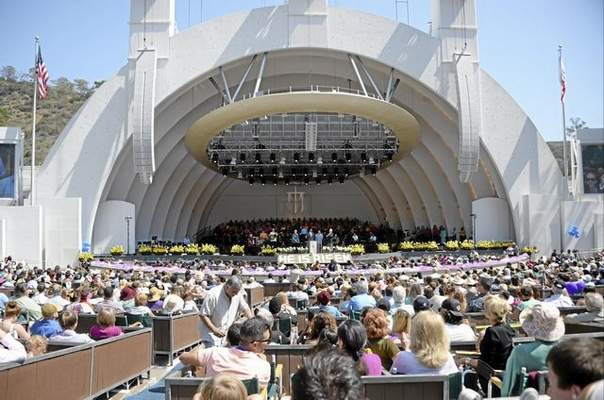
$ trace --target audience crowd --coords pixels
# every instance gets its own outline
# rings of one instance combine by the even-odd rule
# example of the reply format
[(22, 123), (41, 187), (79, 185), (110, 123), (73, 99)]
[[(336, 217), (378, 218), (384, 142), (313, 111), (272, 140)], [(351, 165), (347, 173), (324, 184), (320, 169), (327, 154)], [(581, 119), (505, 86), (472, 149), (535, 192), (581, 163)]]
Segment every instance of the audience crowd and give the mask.
[[(567, 324), (604, 323), (604, 307), (602, 295), (596, 292), (596, 286), (604, 284), (604, 251), (585, 258), (571, 251), (529, 261), (475, 270), (442, 272), (442, 266), (459, 262), (456, 256), (437, 256), (421, 259), (394, 258), (379, 264), (336, 266), (317, 275), (297, 274), (276, 278), (270, 273), (284, 266), (212, 263), (210, 271), (233, 269), (229, 276), (208, 273), (207, 265), (200, 261), (179, 263), (187, 270), (181, 274), (165, 272), (127, 272), (83, 266), (62, 268), (31, 268), (7, 257), (0, 266), (0, 363), (16, 362), (45, 353), (48, 342), (86, 343), (122, 335), (122, 327), (116, 325), (116, 315), (148, 316), (192, 312), (199, 313), (203, 346), (181, 355), (180, 362), (197, 369), (197, 373), (210, 378), (196, 397), (201, 399), (244, 398), (248, 395), (240, 380), (256, 378), (262, 387), (271, 384), (271, 364), (265, 353), (268, 344), (308, 344), (308, 353), (292, 380), (292, 399), (363, 399), (361, 376), (391, 374), (453, 374), (464, 368), (478, 368), (482, 362), (498, 372), (502, 381), (501, 396), (519, 395), (526, 384), (523, 373), (549, 370), (549, 392), (553, 399), (575, 399), (587, 390), (596, 394), (601, 388), (591, 384), (604, 378), (603, 342), (590, 338), (564, 339)], [(290, 283), (291, 290), (281, 292), (252, 310), (246, 301), (244, 288), (277, 282)], [(476, 358), (459, 357), (449, 349), (452, 342), (476, 342)], [(408, 275), (390, 272), (393, 267), (427, 264), (441, 272)], [(485, 395), (488, 383), (482, 376), (469, 374), (465, 386)], [(96, 314), (96, 321), (87, 334), (76, 333), (79, 315)], [(241, 269), (265, 270), (267, 279), (254, 279), (240, 275)], [(349, 267), (373, 269), (372, 273), (363, 276), (346, 273)], [(514, 345), (514, 337), (531, 336), (533, 341)], [(471, 322), (474, 314), (483, 315), (483, 327)], [(305, 315), (306, 328), (298, 330), (299, 314)], [(560, 310), (576, 306), (577, 311), (563, 317)], [(477, 261), (484, 257), (470, 253), (464, 261)], [(569, 373), (567, 366), (576, 366), (574, 375)], [(232, 232), (245, 232), (245, 227), (238, 227)]]

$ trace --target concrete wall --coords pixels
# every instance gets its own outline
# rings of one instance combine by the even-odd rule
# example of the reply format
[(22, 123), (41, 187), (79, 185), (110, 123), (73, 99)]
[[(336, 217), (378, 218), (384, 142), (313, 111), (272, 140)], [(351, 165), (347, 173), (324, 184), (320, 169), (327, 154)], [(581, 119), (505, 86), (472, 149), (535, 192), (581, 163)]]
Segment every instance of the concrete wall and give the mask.
[(294, 186), (279, 186), (255, 184), (251, 187), (248, 183), (241, 181), (234, 181), (223, 193), (213, 207), (208, 210), (209, 215), (206, 225), (212, 226), (231, 220), (246, 220), (272, 218), (299, 218), (311, 216), (321, 218), (340, 218), (355, 217), (366, 221), (379, 222), (375, 211), (364, 195), (354, 183), (349, 181), (343, 184), (335, 183), (331, 185), (324, 184), (320, 186), (297, 186), (295, 190), (304, 193), (303, 198), (304, 209), (302, 212), (300, 203), (295, 214), (293, 194), (288, 202), (288, 192), (294, 192)]
[[(92, 247), (94, 254), (108, 254), (112, 246), (122, 245), (126, 253), (129, 249), (132, 254), (136, 248), (135, 229), (135, 218), (131, 219), (128, 224), (125, 217), (135, 217), (135, 206), (130, 203), (122, 201), (105, 201), (100, 204), (94, 228)], [(128, 245), (128, 236), (130, 244)]]
[(476, 200), (472, 204), (472, 212), (476, 217), (476, 240), (499, 240), (504, 241), (509, 240), (513, 240), (513, 233), (511, 229), (511, 219), (507, 202), (505, 200), (497, 198), (484, 198)]
[(42, 265), (42, 246), (43, 242), (42, 227), (42, 207), (38, 206), (8, 207), (4, 206), (0, 208), (0, 220), (3, 220), (5, 225), (4, 235), (5, 241), (5, 256), (11, 255), (14, 260), (23, 261), (29, 264), (36, 265)]
[(81, 222), (81, 198), (53, 198), (51, 199), (41, 199), (39, 203), (42, 207), (43, 211), (43, 235), (44, 257), (47, 266), (59, 265), (60, 266), (73, 265), (77, 260), (82, 243)]
[[(566, 201), (562, 203), (563, 213), (563, 241), (565, 249), (589, 250), (597, 248), (604, 249), (604, 201), (601, 199), (586, 199), (575, 201)], [(581, 232), (579, 238), (575, 238), (568, 233), (569, 227), (573, 225), (577, 226)]]

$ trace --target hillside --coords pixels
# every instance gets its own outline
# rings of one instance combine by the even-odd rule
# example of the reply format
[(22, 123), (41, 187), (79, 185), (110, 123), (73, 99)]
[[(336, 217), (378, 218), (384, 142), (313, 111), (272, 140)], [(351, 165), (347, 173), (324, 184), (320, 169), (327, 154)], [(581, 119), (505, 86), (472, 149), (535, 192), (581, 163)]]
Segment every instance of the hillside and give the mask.
[[(72, 81), (66, 78), (59, 78), (50, 82), (49, 94), (47, 98), (38, 101), (36, 132), (36, 164), (41, 165), (53, 144), (70, 119), (93, 92), (103, 82), (96, 82), (91, 85), (86, 80), (76, 79)], [(33, 92), (33, 82), (31, 73), (18, 74), (12, 66), (5, 66), (0, 69), (0, 126), (14, 126), (19, 127), (25, 132), (24, 153), (24, 165), (30, 165), (31, 161), (32, 100)]]

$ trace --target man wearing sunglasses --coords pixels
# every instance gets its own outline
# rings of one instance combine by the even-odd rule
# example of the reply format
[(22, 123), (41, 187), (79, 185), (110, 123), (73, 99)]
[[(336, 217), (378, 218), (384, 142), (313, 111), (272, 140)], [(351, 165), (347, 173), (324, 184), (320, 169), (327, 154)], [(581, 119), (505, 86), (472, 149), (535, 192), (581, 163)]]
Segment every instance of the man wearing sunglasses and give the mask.
[(264, 319), (259, 317), (247, 319), (243, 324), (240, 333), (240, 342), (239, 346), (226, 348), (222, 347), (200, 348), (180, 355), (180, 360), (184, 365), (205, 368), (205, 376), (212, 377), (222, 373), (227, 373), (241, 380), (257, 377), (261, 386), (266, 386), (270, 378), (270, 364), (266, 360), (264, 353), (267, 346), (271, 340), (270, 327)]

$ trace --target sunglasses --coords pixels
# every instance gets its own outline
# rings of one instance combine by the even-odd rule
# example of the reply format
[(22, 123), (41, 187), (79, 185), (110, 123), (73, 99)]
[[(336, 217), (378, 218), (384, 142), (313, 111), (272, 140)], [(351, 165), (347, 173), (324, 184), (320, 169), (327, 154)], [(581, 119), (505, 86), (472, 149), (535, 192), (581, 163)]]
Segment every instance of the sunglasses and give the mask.
[(271, 342), (271, 338), (270, 337), (266, 339), (256, 340), (255, 339), (254, 343), (269, 343)]

